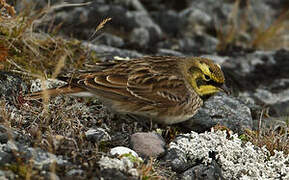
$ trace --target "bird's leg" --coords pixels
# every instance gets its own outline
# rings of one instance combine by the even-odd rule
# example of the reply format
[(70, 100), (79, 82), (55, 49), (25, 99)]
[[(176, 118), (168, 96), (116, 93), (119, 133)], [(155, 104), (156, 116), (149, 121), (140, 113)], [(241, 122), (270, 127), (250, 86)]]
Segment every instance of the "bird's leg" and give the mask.
[(150, 117), (149, 119), (150, 123), (150, 129), (148, 130), (152, 131), (153, 127), (153, 118)]

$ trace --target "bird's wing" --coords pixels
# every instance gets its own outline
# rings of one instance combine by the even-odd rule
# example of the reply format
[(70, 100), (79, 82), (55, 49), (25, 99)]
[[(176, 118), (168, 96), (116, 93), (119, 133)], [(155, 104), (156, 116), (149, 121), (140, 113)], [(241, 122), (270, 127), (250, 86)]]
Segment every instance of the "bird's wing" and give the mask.
[(154, 105), (160, 107), (167, 107), (174, 106), (183, 102), (186, 98), (190, 96), (187, 88), (186, 88), (184, 80), (180, 77), (173, 74), (168, 74), (160, 73), (148, 67), (144, 66), (136, 69), (129, 75), (127, 83), (127, 89), (132, 95), (141, 100), (149, 102)]

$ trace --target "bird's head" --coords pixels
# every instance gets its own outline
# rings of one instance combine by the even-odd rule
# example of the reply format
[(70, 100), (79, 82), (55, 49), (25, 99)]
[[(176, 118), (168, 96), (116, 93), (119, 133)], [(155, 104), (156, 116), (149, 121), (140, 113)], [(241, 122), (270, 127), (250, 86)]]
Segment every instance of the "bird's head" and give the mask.
[(197, 93), (200, 96), (204, 96), (213, 94), (220, 91), (224, 91), (224, 92), (228, 93), (227, 89), (225, 85), (225, 80), (224, 75), (219, 65), (214, 63), (212, 60), (206, 58), (196, 57), (192, 57), (194, 58), (189, 58), (184, 62), (183, 69), (184, 75), (186, 79), (187, 79), (189, 83)]

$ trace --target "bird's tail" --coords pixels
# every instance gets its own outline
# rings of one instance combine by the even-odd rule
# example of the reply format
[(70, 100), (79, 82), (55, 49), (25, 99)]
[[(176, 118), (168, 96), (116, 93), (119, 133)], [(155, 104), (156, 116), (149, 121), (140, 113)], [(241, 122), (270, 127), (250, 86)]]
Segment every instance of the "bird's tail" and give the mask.
[(72, 95), (84, 92), (84, 89), (77, 87), (73, 87), (69, 85), (67, 85), (60, 87), (51, 89), (47, 89), (40, 91), (25, 95), (24, 99), (27, 100), (34, 100), (47, 98), (52, 97), (59, 95), (65, 95), (67, 94)]

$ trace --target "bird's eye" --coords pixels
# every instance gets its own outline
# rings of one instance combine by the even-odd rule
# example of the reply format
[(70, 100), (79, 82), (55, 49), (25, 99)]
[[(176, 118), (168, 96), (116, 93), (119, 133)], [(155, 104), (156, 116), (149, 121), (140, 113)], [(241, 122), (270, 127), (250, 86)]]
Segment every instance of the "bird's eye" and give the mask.
[(211, 78), (207, 75), (204, 75), (204, 79), (207, 81), (211, 80), (209, 79)]
[(211, 67), (209, 67), (209, 71), (212, 73), (213, 72)]

